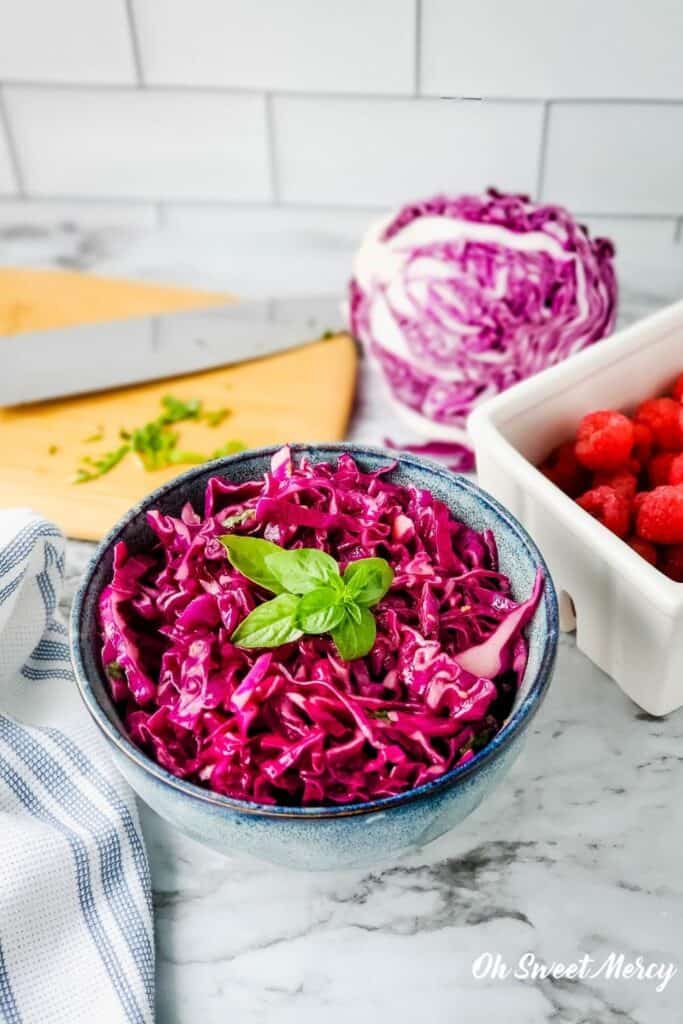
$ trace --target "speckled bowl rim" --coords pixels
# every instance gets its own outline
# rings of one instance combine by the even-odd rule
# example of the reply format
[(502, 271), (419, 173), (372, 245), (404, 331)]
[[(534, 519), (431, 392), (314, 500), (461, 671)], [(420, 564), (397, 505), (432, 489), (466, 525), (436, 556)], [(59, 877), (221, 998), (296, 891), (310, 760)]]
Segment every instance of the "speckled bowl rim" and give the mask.
[(557, 597), (547, 565), (537, 546), (517, 519), (494, 498), (472, 481), (429, 459), (360, 444), (328, 443), (291, 443), (292, 454), (322, 451), (340, 454), (347, 453), (362, 459), (364, 455), (384, 458), (407, 469), (425, 470), (472, 495), (485, 506), (492, 516), (511, 530), (534, 565), (543, 569), (545, 580), (543, 599), (547, 620), (543, 652), (535, 676), (523, 701), (495, 737), (468, 762), (421, 786), (399, 794), (367, 802), (330, 806), (293, 807), (264, 804), (225, 796), (181, 779), (167, 771), (136, 747), (109, 719), (93, 690), (85, 670), (81, 649), (81, 623), (85, 600), (100, 560), (133, 520), (166, 496), (208, 470), (229, 475), (231, 468), (244, 461), (269, 457), (282, 447), (278, 445), (253, 449), (196, 466), (153, 491), (134, 506), (116, 523), (100, 543), (89, 561), (73, 602), (70, 620), (70, 647), (77, 685), (88, 711), (100, 729), (117, 750), (146, 773), (188, 797), (233, 812), (276, 819), (321, 820), (382, 812), (433, 796), (471, 776), (493, 759), (524, 731), (540, 707), (549, 687), (557, 653), (559, 626)]

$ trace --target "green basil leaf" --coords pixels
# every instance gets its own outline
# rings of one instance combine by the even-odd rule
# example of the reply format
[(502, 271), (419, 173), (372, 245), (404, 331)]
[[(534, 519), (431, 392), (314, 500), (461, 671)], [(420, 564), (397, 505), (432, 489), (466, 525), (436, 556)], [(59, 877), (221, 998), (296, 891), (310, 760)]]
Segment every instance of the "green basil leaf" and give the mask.
[(377, 557), (373, 557), (352, 561), (346, 568), (343, 578), (346, 585), (346, 594), (357, 604), (368, 607), (376, 604), (386, 593), (390, 587), (394, 577), (393, 570), (385, 559)]
[(282, 590), (301, 595), (331, 584), (339, 575), (339, 568), (336, 562), (331, 556), (320, 550), (307, 548), (287, 550), (276, 547), (276, 551), (269, 555), (267, 559), (268, 568), (278, 581)]
[(268, 560), (271, 555), (282, 553), (283, 549), (268, 541), (259, 538), (247, 537), (235, 535), (224, 535), (219, 538), (222, 544), (226, 547), (231, 564), (243, 575), (251, 581), (277, 594), (284, 592), (287, 588), (282, 585), (278, 577), (271, 571)]
[(323, 587), (312, 591), (301, 597), (298, 605), (297, 620), (299, 625), (306, 634), (320, 634), (329, 632), (340, 624), (345, 614), (344, 608), (340, 602), (336, 590), (330, 587)]
[(348, 600), (344, 602), (345, 611), (347, 615), (355, 625), (360, 625), (362, 616), (361, 611), (361, 607), (354, 602)]
[(303, 634), (297, 623), (297, 613), (299, 598), (291, 594), (281, 594), (275, 598), (256, 607), (240, 624), (232, 635), (231, 641), (238, 646), (248, 648), (277, 647), (300, 638)]
[(368, 654), (374, 645), (376, 634), (376, 624), (373, 615), (365, 608), (360, 608), (360, 623), (355, 623), (347, 613), (341, 623), (332, 632), (332, 637), (340, 655), (345, 661), (350, 661)]

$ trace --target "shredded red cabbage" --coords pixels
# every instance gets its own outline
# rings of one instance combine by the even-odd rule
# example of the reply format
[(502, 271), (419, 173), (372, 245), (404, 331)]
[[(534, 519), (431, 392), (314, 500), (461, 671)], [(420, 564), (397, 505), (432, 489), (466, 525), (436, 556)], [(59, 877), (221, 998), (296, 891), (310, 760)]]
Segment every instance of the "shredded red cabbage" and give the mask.
[(349, 314), (351, 332), (368, 348), (380, 366), (399, 413), (413, 429), (430, 439), (467, 442), (465, 427), (468, 414), (480, 402), (601, 339), (611, 331), (615, 319), (617, 290), (611, 241), (594, 238), (562, 206), (534, 204), (527, 196), (489, 191), (483, 196), (436, 197), (407, 206), (369, 230), (357, 255), (350, 287)]
[[(420, 785), (467, 761), (499, 730), (511, 708), (528, 659), (524, 628), (537, 607), (543, 584), (540, 571), (529, 599), (520, 604), (511, 597), (509, 578), (499, 571), (495, 539), (490, 531), (479, 534), (454, 518), (445, 505), (427, 491), (390, 482), (391, 465), (376, 472), (363, 472), (349, 455), (341, 455), (336, 464), (314, 464), (303, 458), (295, 467), (287, 447), (276, 454), (264, 479), (237, 484), (216, 476), (207, 483), (203, 516), (187, 504), (178, 518), (152, 510), (147, 518), (159, 541), (149, 553), (132, 555), (122, 541), (116, 545), (112, 581), (101, 593), (102, 662), (131, 740), (173, 774), (233, 797), (280, 805), (332, 805), (387, 797)], [(309, 636), (266, 653), (238, 648), (229, 641), (234, 629), (257, 604), (273, 597), (234, 570), (218, 537), (227, 532), (263, 537), (285, 547), (316, 547), (329, 552), (343, 568), (352, 560), (373, 556), (387, 558), (396, 573), (390, 590), (373, 610), (377, 620), (376, 642), (367, 657), (344, 663), (329, 636)]]
[(391, 450), (408, 452), (429, 457), (441, 462), (454, 472), (472, 472), (475, 467), (474, 453), (468, 446), (457, 442), (446, 442), (432, 441), (421, 444), (407, 443), (399, 443), (390, 438), (384, 438), (384, 446)]

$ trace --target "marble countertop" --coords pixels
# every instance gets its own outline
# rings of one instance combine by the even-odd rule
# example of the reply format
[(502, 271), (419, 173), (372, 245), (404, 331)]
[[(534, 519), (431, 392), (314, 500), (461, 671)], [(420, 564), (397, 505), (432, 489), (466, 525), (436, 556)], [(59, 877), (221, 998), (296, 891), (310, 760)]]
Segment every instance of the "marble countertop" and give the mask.
[[(458, 829), (415, 854), (372, 872), (304, 874), (219, 856), (188, 840), (143, 807), (141, 811), (151, 863), (156, 907), (158, 1014), (159, 1024), (319, 1024), (373, 1024), (384, 1019), (394, 1024), (477, 1024), (494, 1020), (513, 1024), (679, 1024), (683, 1017), (683, 886), (680, 873), (683, 842), (683, 712), (662, 721), (648, 717), (577, 651), (571, 636), (563, 636), (555, 682), (532, 727), (525, 750), (502, 785)], [(84, 229), (25, 231), (0, 232), (0, 263), (64, 266), (227, 288), (235, 256), (229, 239), (214, 238), (208, 246), (198, 234)], [(513, 977), (474, 979), (473, 964), (484, 953), (498, 954), (512, 968), (526, 952), (545, 964), (578, 962), (587, 953), (598, 967), (611, 954), (677, 965), (679, 972), (660, 993), (653, 981), (607, 977), (520, 980)], [(317, 237), (313, 236), (286, 259), (287, 243), (281, 240), (269, 265), (266, 252), (247, 252), (239, 274), (257, 295), (261, 279), (274, 294), (328, 291), (342, 281), (348, 253), (325, 237), (324, 277), (315, 279)], [(382, 415), (372, 377), (364, 371), (351, 437), (377, 443), (397, 428)], [(622, 322), (633, 319), (667, 300), (629, 287), (622, 297)], [(68, 600), (91, 546), (71, 542), (68, 553)]]

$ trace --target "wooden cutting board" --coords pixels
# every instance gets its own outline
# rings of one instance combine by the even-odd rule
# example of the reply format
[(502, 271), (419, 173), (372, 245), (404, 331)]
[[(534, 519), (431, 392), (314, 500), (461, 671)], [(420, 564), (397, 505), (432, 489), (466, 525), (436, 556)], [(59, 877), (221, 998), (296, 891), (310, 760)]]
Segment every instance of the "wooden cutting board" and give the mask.
[[(95, 457), (120, 445), (120, 430), (138, 427), (159, 415), (161, 398), (168, 393), (184, 400), (199, 398), (207, 411), (228, 407), (232, 413), (217, 427), (194, 421), (178, 424), (180, 447), (209, 453), (234, 438), (251, 447), (295, 441), (333, 441), (343, 439), (351, 411), (357, 368), (356, 346), (348, 335), (340, 334), (305, 347), (249, 363), (91, 395), (0, 410), (0, 505), (29, 506), (57, 523), (71, 537), (98, 541), (128, 508), (152, 490), (188, 467), (175, 467), (149, 472), (130, 454), (105, 476), (76, 486), (71, 480), (83, 455)], [(0, 270), (0, 335), (124, 317), (223, 304), (228, 296), (104, 279), (64, 272)], [(84, 440), (101, 434), (98, 441)]]

